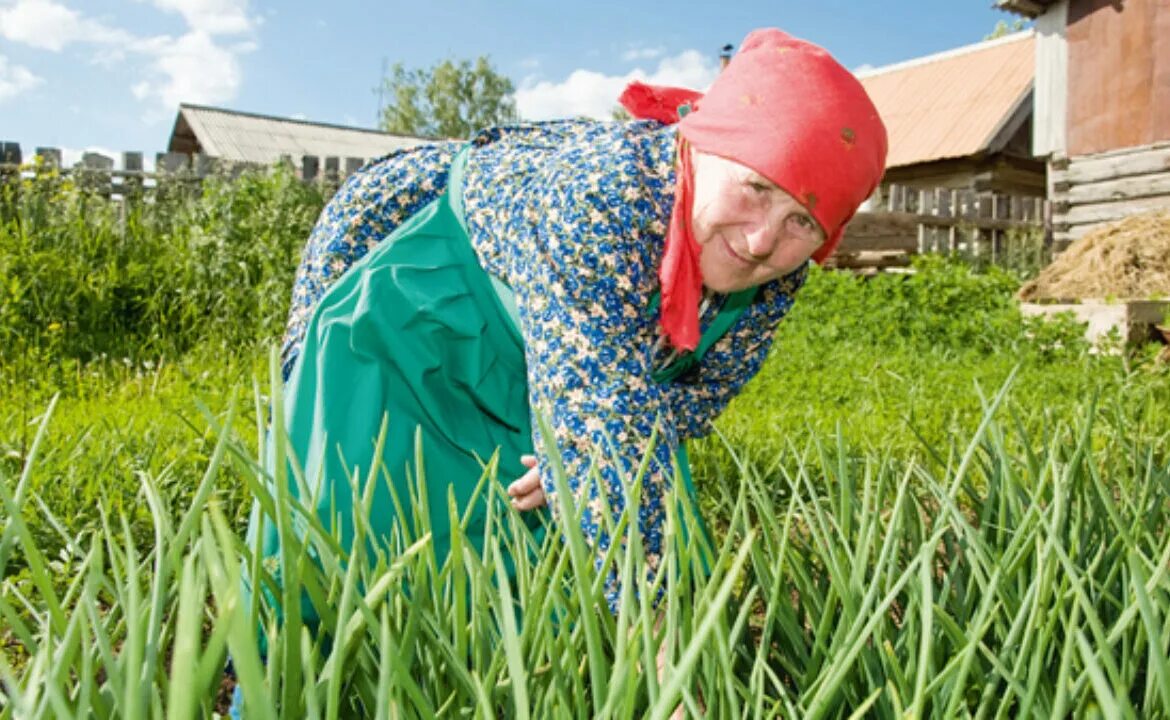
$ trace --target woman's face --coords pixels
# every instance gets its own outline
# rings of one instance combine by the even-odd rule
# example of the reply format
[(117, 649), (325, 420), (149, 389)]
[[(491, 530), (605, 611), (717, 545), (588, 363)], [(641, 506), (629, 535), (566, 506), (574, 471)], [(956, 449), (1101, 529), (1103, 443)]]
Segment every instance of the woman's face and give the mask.
[(786, 192), (748, 167), (716, 156), (693, 151), (694, 191), (692, 218), (692, 231), (701, 248), (700, 267), (706, 287), (717, 292), (726, 293), (754, 287), (787, 274), (804, 264), (825, 240), (825, 233), (805, 208)]

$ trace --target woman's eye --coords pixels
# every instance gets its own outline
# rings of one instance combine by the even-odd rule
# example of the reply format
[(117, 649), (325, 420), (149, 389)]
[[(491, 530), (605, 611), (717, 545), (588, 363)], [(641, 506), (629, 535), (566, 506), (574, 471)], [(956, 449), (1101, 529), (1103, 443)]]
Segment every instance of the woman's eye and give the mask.
[(769, 191), (770, 187), (762, 182), (756, 181), (748, 181), (749, 188), (758, 193), (765, 193)]
[(790, 221), (796, 224), (799, 229), (803, 232), (812, 233), (818, 233), (818, 227), (810, 216), (803, 214), (794, 214), (790, 216)]

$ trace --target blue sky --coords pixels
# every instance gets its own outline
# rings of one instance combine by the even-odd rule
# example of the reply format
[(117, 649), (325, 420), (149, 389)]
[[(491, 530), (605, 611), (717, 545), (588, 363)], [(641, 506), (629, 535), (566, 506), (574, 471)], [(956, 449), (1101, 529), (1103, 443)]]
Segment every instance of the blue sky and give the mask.
[(820, 1), (708, 0), (645, 1), (475, 0), (356, 1), (258, 0), (0, 0), (0, 140), (17, 140), (28, 155), (38, 145), (70, 149), (141, 150), (150, 155), (164, 149), (180, 101), (350, 125), (374, 126), (379, 102), (375, 90), (385, 64), (427, 67), (445, 58), (463, 59), (488, 54), (497, 70), (514, 80), (521, 116), (531, 119), (580, 114), (607, 116), (621, 87), (632, 77), (704, 88), (716, 72), (719, 47), (738, 42), (754, 27), (775, 26), (826, 47), (846, 66), (856, 70), (890, 64), (980, 41), (1000, 20), (1013, 21), (1015, 17), (991, 7), (993, 0), (824, 0)]

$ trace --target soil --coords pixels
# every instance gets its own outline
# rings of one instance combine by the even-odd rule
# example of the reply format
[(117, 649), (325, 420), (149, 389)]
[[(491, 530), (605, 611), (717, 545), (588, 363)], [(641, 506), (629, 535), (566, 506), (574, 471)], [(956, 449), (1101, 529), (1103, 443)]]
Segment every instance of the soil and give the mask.
[(232, 703), (234, 689), (237, 683), (236, 678), (229, 673), (225, 672), (221, 678), (220, 686), (216, 696), (214, 711), (224, 718), (228, 717), (230, 708)]
[(1024, 285), (1018, 293), (1019, 299), (1030, 302), (1056, 301), (1069, 302), (1092, 298), (1109, 298), (1121, 300), (1162, 299), (1170, 297), (1170, 208), (1133, 216), (1093, 231), (1071, 245), (1035, 278)]

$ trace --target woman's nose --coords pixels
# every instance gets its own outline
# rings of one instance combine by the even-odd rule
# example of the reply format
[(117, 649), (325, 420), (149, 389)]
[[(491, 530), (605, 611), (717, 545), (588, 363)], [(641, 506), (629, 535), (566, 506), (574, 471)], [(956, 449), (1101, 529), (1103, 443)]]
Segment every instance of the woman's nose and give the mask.
[(768, 257), (773, 251), (778, 240), (775, 228), (769, 222), (762, 222), (745, 229), (745, 239), (748, 252), (755, 258), (760, 259)]

